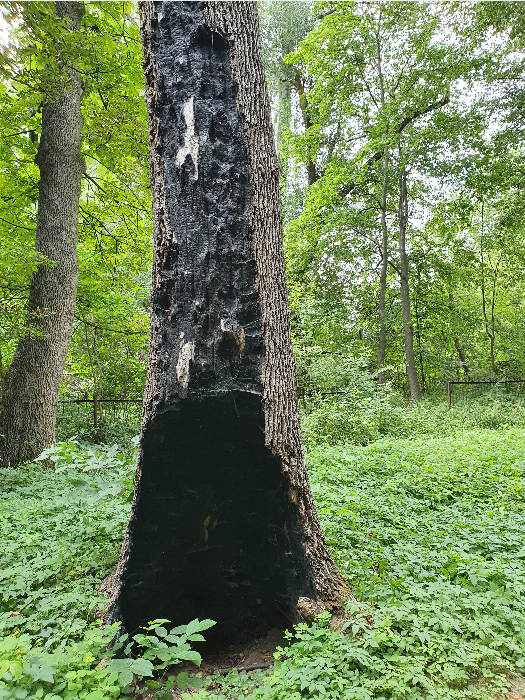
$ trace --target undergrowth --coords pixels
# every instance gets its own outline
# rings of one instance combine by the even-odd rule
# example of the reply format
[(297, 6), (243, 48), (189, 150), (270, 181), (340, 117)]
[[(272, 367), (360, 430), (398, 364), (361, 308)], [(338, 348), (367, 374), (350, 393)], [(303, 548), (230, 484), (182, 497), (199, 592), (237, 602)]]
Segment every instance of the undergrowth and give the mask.
[(365, 445), (384, 438), (410, 439), (416, 437), (442, 437), (474, 430), (506, 430), (513, 427), (520, 428), (525, 427), (525, 401), (516, 397), (506, 397), (497, 391), (489, 392), (485, 396), (474, 399), (458, 399), (449, 410), (446, 400), (429, 397), (420, 401), (418, 405), (409, 402), (387, 388), (367, 394), (360, 389), (352, 389), (333, 396), (312, 398), (307, 405), (308, 411), (302, 410), (301, 420), (305, 442), (311, 446), (345, 444), (349, 443)]
[[(347, 609), (348, 628), (332, 627), (325, 613), (310, 627), (300, 625), (287, 633), (291, 645), (278, 650), (275, 666), (269, 673), (217, 675), (213, 686), (185, 698), (215, 698), (363, 700), (494, 697), (508, 688), (508, 675), (525, 669), (525, 518), (525, 430), (480, 430), (447, 438), (378, 441), (367, 446), (311, 447), (308, 458), (313, 493), (328, 543), (358, 602)], [(126, 663), (139, 672), (143, 656), (120, 665), (120, 673), (98, 667), (102, 651), (85, 653), (98, 604), (96, 585), (114, 568), (130, 506), (133, 465), (115, 448), (86, 450), (71, 442), (46, 453), (39, 463), (2, 473), (0, 508), (0, 545), (2, 569), (0, 664), (8, 658), (25, 674), (15, 687), (5, 674), (0, 682), (0, 698), (117, 698), (125, 689)], [(34, 687), (47, 687), (42, 653), (57, 657), (54, 685), (62, 691), (35, 694)], [(152, 670), (148, 683), (159, 699), (172, 695), (162, 678)], [(162, 630), (144, 653), (162, 641)]]
[[(325, 617), (310, 628), (301, 627), (292, 634), (295, 644), (284, 650), (272, 672), (251, 692), (237, 693), (235, 674), (222, 683), (222, 697), (292, 700), (320, 698), (348, 700), (485, 697), (508, 688), (507, 674), (525, 668), (525, 616), (523, 607), (525, 587), (525, 480), (524, 431), (484, 431), (454, 439), (385, 440), (365, 447), (321, 448), (310, 451), (308, 459), (313, 491), (323, 528), (338, 565), (360, 603), (348, 608), (350, 623), (345, 634), (327, 628)], [(204, 692), (192, 698), (209, 697)]]
[(95, 591), (100, 581), (116, 566), (124, 528), (129, 514), (134, 467), (117, 448), (78, 448), (73, 440), (45, 452), (41, 461), (14, 469), (2, 469), (0, 485), (0, 558), (1, 564), (0, 633), (16, 632), (27, 634), (31, 643), (41, 643), (47, 648), (62, 644), (65, 640), (78, 638), (94, 619), (99, 599)]
[(300, 386), (304, 396), (300, 403), (303, 435), (307, 445), (340, 444), (350, 443), (364, 445), (386, 437), (411, 439), (415, 437), (438, 437), (452, 435), (468, 430), (506, 430), (513, 427), (525, 428), (525, 402), (522, 397), (512, 394), (506, 395), (504, 383), (496, 384), (480, 396), (472, 397), (469, 393), (482, 387), (476, 384), (456, 386), (452, 398), (452, 406), (450, 410), (445, 396), (426, 396), (416, 405), (389, 384), (377, 384), (377, 374), (371, 375), (364, 362), (350, 356), (325, 355), (318, 347), (300, 349), (296, 354)]

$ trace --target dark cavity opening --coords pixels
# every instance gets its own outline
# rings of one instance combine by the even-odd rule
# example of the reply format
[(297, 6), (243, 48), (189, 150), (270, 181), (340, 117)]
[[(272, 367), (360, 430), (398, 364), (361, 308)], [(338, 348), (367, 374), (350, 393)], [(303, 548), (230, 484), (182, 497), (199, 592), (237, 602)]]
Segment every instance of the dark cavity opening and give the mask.
[(264, 420), (261, 396), (254, 393), (236, 392), (183, 398), (166, 409), (147, 426), (144, 434), (139, 491), (131, 531), (131, 552), (117, 608), (128, 633), (155, 618), (168, 618), (174, 625), (185, 624), (195, 617), (214, 619), (218, 624), (206, 632), (206, 650), (247, 642), (268, 633), (270, 629), (287, 627), (297, 619), (296, 605), (298, 597), (315, 595), (296, 508), (291, 500), (280, 462), (264, 445)]

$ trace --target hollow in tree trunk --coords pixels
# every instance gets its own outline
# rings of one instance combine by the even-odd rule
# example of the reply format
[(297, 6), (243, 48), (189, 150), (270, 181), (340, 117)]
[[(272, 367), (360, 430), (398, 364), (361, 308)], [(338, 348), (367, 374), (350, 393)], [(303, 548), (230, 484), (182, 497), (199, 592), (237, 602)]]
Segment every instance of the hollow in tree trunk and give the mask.
[[(27, 310), (28, 335), (20, 340), (4, 380), (0, 417), (0, 464), (13, 467), (32, 459), (54, 442), (56, 414), (60, 385), (71, 338), (78, 280), (77, 242), (79, 202), (84, 165), (81, 153), (81, 130), (83, 122), (80, 109), (82, 90), (81, 74), (71, 68), (67, 88), (59, 80), (45, 99), (42, 110), (42, 132), (36, 159), (40, 174), (35, 250), (48, 258), (51, 264), (40, 265), (32, 275)], [(84, 9), (83, 3), (63, 1), (55, 4), (57, 17), (69, 20), (70, 29), (79, 30)]]
[(116, 578), (116, 595), (108, 619), (120, 619), (129, 633), (153, 618), (166, 618), (179, 625), (198, 617), (213, 618), (218, 624), (206, 635), (211, 646), (245, 641), (297, 620), (300, 597), (337, 609), (347, 591), (328, 551), (311, 496), (300, 429), (294, 359), (291, 345), (283, 250), (277, 162), (261, 53), (255, 2), (144, 2), (140, 5), (150, 138), (155, 241), (149, 367), (143, 414), (136, 488)]

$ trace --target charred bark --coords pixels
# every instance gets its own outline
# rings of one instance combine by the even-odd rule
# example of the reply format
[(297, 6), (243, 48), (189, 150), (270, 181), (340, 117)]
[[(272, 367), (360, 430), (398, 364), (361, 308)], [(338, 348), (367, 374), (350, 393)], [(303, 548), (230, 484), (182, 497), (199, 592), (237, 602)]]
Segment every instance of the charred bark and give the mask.
[[(81, 153), (81, 131), (83, 122), (80, 109), (82, 93), (82, 78), (76, 70), (70, 69), (67, 89), (59, 79), (45, 99), (42, 111), (42, 132), (36, 160), (40, 174), (35, 250), (48, 258), (51, 264), (40, 265), (31, 278), (28, 306), (28, 334), (19, 341), (11, 364), (5, 376), (0, 413), (0, 464), (15, 467), (24, 461), (32, 459), (54, 442), (56, 414), (59, 390), (72, 332), (78, 280), (77, 246), (79, 202), (84, 165)], [(63, 1), (55, 4), (57, 17), (70, 20), (70, 28), (78, 31), (84, 10), (83, 3)]]
[(330, 557), (312, 500), (301, 437), (283, 255), (278, 169), (262, 60), (255, 2), (144, 2), (140, 5), (149, 125), (155, 238), (150, 353), (134, 501), (118, 568), (116, 592), (109, 619), (120, 619), (129, 633), (151, 619), (163, 617), (179, 625), (197, 617), (210, 617), (219, 623), (207, 635), (211, 646), (245, 641), (296, 620), (299, 597), (322, 601), (329, 608), (339, 607), (347, 588)]

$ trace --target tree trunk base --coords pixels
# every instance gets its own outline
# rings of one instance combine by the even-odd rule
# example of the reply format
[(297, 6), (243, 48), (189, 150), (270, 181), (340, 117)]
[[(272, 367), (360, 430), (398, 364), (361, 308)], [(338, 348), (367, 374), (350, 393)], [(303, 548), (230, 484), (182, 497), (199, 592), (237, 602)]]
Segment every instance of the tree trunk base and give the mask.
[(263, 636), (272, 628), (282, 628), (300, 620), (296, 604), (301, 597), (316, 598), (315, 587), (305, 550), (298, 510), (290, 496), (279, 458), (271, 453), (264, 443), (264, 416), (261, 397), (254, 393), (236, 391), (226, 393), (188, 397), (165, 407), (144, 429), (140, 467), (140, 486), (128, 532), (129, 555), (122, 572), (120, 592), (111, 612), (112, 619), (121, 619), (127, 632), (132, 632), (149, 620), (166, 618), (176, 625), (185, 624), (195, 617), (214, 619), (218, 624), (205, 633), (210, 647), (241, 643)]

